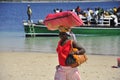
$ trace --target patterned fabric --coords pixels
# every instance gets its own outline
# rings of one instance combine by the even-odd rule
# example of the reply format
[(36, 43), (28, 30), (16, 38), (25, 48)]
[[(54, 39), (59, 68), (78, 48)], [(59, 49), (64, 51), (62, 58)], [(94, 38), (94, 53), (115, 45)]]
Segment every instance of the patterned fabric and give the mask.
[(77, 68), (66, 67), (64, 66), (60, 66), (56, 71), (55, 75), (54, 80), (81, 80), (80, 77), (79, 72)]

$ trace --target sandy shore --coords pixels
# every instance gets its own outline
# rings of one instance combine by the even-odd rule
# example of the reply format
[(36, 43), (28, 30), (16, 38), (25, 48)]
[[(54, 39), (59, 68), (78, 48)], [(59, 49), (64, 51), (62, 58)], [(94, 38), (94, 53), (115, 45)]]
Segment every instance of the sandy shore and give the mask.
[[(22, 52), (0, 52), (0, 80), (54, 80), (55, 66), (58, 64), (57, 59), (57, 54), (50, 54), (38, 53), (30, 52), (32, 53)], [(117, 66), (117, 56), (111, 56), (93, 55), (88, 55), (88, 59), (87, 63), (82, 64), (79, 68), (80, 74), (82, 78), (82, 80), (120, 80), (120, 68), (112, 68), (112, 66)]]

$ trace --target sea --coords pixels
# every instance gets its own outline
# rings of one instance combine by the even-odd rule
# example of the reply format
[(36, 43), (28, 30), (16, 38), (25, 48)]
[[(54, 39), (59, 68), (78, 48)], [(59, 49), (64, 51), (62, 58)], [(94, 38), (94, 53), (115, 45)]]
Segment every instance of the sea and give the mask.
[[(56, 49), (57, 43), (59, 39), (58, 37), (25, 37), (25, 34), (23, 25), (23, 21), (28, 19), (27, 15), (26, 10), (27, 12), (27, 6), (30, 5), (32, 9), (32, 18), (33, 22), (37, 22), (39, 20), (44, 20), (47, 14), (52, 13), (53, 13), (53, 9), (54, 9), (58, 8), (64, 10), (62, 11), (74, 9), (78, 6), (80, 6), (81, 9), (86, 10), (89, 8), (93, 9), (97, 7), (100, 7), (106, 9), (111, 9), (114, 7), (119, 7), (120, 5), (120, 1), (111, 2), (113, 1), (110, 2), (40, 2), (42, 3), (38, 2), (37, 3), (33, 2), (32, 3), (28, 2), (15, 3), (5, 2), (7, 3), (1, 2), (0, 5), (0, 52), (28, 52), (47, 53), (56, 53)], [(77, 41), (79, 45), (83, 46), (86, 50), (86, 54), (97, 55), (111, 55), (120, 56), (120, 35), (114, 36), (99, 36), (79, 35), (81, 36), (77, 36)]]

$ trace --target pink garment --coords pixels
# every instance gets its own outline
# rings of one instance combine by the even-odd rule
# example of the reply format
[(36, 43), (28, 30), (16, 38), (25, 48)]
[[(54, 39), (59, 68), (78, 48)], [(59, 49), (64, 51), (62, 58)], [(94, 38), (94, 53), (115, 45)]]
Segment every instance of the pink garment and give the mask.
[(55, 75), (54, 80), (81, 80), (80, 77), (79, 72), (77, 68), (73, 68), (64, 66), (60, 66), (56, 71)]

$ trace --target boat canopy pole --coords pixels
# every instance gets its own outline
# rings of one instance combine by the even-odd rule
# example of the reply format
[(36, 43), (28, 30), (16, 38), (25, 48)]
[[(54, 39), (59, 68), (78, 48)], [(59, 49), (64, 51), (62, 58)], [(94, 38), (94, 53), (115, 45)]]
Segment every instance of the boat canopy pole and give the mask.
[(35, 33), (34, 24), (30, 23), (28, 23), (29, 27), (29, 29), (31, 36), (35, 37)]

